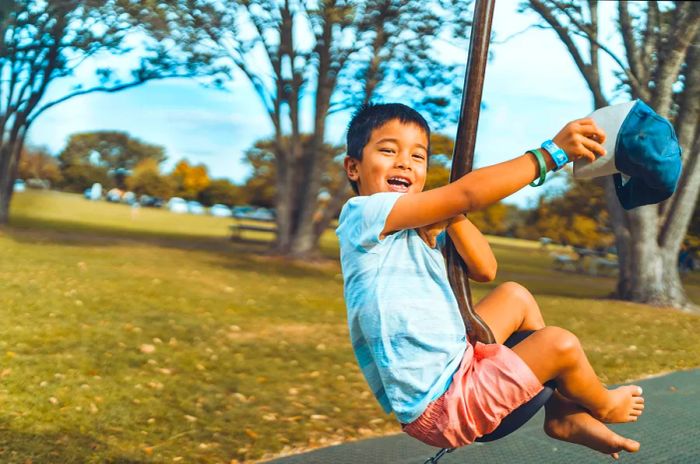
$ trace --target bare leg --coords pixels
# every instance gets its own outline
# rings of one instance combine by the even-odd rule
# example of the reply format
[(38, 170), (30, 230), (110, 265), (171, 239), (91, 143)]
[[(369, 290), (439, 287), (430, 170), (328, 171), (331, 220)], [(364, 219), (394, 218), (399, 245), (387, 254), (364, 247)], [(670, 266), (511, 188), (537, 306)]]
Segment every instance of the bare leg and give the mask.
[(513, 347), (513, 351), (521, 357), (542, 383), (552, 379), (556, 381), (558, 390), (565, 396), (573, 400), (589, 410), (593, 416), (605, 422), (625, 422), (636, 421), (644, 409), (644, 401), (641, 388), (633, 385), (620, 387), (613, 390), (606, 389), (599, 381), (583, 350), (577, 337), (564, 329), (549, 326), (537, 331), (521, 342)]
[(620, 451), (635, 452), (639, 450), (640, 444), (635, 441), (616, 434), (601, 422), (594, 418), (583, 408), (555, 391), (551, 398), (545, 406), (546, 415), (544, 429), (548, 436), (556, 439), (579, 444), (609, 455), (618, 460)]
[(566, 330), (555, 327), (545, 327), (538, 306), (527, 289), (513, 282), (508, 282), (498, 287), (478, 303), (475, 308), (477, 312), (491, 328), (498, 343), (502, 343), (514, 332), (528, 329), (537, 331), (514, 347), (513, 351), (521, 357), (542, 383), (554, 378), (561, 393), (589, 410), (593, 416), (605, 422), (635, 422), (644, 409), (644, 401), (641, 395), (641, 388), (634, 386), (626, 386), (608, 391), (599, 381), (576, 336)]
[(496, 338), (497, 343), (502, 344), (515, 332), (527, 330), (538, 330), (544, 328), (545, 324), (538, 305), (530, 292), (524, 287), (514, 282), (507, 282), (498, 286), (475, 305), (476, 312), (489, 327)]

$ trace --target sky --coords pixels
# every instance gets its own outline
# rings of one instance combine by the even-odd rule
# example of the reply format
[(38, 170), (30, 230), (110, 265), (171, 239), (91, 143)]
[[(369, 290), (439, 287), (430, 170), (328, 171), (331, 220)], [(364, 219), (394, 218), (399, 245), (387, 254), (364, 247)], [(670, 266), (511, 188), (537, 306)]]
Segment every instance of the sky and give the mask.
[[(212, 178), (224, 177), (241, 184), (251, 173), (243, 161), (243, 153), (259, 139), (271, 136), (273, 131), (267, 115), (252, 87), (243, 76), (237, 75), (226, 91), (206, 87), (193, 80), (183, 79), (155, 81), (117, 93), (96, 93), (77, 97), (49, 109), (36, 120), (29, 133), (29, 144), (47, 146), (51, 153), (56, 154), (64, 147), (69, 136), (73, 133), (102, 130), (124, 131), (146, 142), (164, 146), (168, 159), (163, 166), (168, 170), (183, 157), (194, 164), (205, 163)], [(497, 0), (492, 27), (496, 41), (490, 46), (493, 56), (487, 67), (482, 100), (485, 105), (480, 117), (475, 153), (475, 167), (489, 165), (515, 157), (551, 138), (569, 121), (589, 115), (593, 108), (591, 94), (568, 52), (552, 31), (528, 27), (540, 20), (534, 13), (517, 13), (518, 0)], [(326, 138), (329, 143), (342, 144), (350, 115), (341, 113), (330, 118)], [(523, 207), (531, 206), (544, 190), (527, 187), (506, 200)], [(54, 82), (48, 89), (45, 102), (61, 96), (76, 82)], [(610, 61), (602, 60), (604, 89), (613, 86)], [(467, 51), (444, 45), (443, 53), (453, 54), (456, 60), (466, 60)], [(603, 21), (601, 39), (607, 43), (615, 40), (610, 23)], [(614, 17), (614, 4), (602, 2), (600, 19)], [(87, 66), (76, 71), (77, 79), (91, 71)], [(456, 128), (446, 128), (445, 133), (454, 134)]]

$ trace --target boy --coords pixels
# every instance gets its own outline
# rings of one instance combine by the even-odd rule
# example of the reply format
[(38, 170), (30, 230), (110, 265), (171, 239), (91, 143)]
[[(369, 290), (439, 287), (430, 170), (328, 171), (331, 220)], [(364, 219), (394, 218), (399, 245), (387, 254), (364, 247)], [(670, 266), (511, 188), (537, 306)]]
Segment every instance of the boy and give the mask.
[[(428, 168), (430, 129), (421, 115), (403, 104), (366, 105), (356, 113), (348, 128), (345, 171), (357, 195), (344, 205), (338, 228), (350, 335), (357, 360), (375, 396), (386, 412), (394, 412), (406, 433), (432, 446), (461, 447), (494, 430), (505, 416), (538, 393), (546, 381), (554, 378), (558, 389), (546, 406), (545, 431), (554, 438), (582, 444), (617, 458), (619, 451), (638, 451), (639, 443), (611, 432), (603, 423), (636, 421), (644, 407), (640, 388), (631, 385), (608, 391), (599, 382), (573, 333), (554, 327), (546, 327), (533, 296), (523, 287), (510, 281), (498, 287), (475, 306), (476, 311), (490, 327), (499, 344), (491, 345), (469, 345), (454, 296), (449, 286), (441, 249), (444, 241), (439, 233), (445, 227), (474, 280), (487, 282), (495, 277), (497, 263), (485, 239), (462, 213), (482, 208), (511, 194), (530, 183), (542, 170), (555, 168), (555, 161), (549, 153), (537, 155), (529, 152), (513, 160), (477, 170), (444, 187), (422, 192)], [(591, 119), (569, 122), (552, 141), (572, 159), (585, 158), (595, 160), (605, 136)], [(509, 350), (501, 344), (513, 333), (524, 330), (537, 331)]]

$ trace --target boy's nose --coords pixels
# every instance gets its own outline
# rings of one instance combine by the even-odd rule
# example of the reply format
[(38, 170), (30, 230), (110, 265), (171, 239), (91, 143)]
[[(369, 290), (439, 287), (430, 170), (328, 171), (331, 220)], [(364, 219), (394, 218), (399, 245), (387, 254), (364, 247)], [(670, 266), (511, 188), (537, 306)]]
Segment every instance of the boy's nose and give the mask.
[(403, 168), (409, 168), (410, 170), (410, 159), (411, 161), (410, 155), (399, 155), (396, 159), (396, 167)]

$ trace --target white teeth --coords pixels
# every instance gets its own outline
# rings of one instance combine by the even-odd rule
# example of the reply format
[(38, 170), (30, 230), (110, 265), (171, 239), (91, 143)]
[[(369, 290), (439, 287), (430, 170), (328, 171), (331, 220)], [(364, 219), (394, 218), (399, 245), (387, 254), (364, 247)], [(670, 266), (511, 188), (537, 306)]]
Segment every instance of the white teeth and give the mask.
[(407, 187), (410, 186), (410, 182), (408, 180), (401, 178), (396, 177), (392, 177), (387, 180), (399, 183), (402, 185)]

